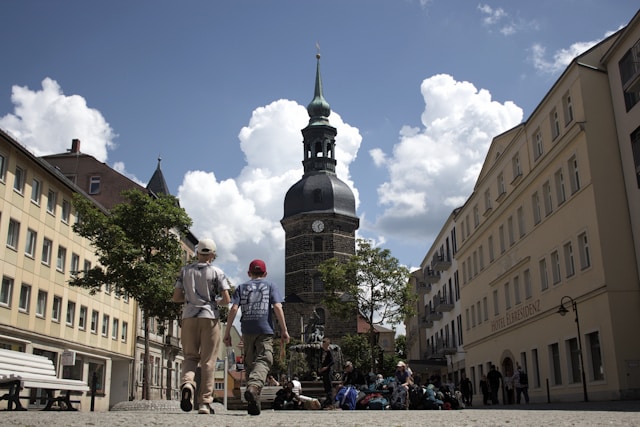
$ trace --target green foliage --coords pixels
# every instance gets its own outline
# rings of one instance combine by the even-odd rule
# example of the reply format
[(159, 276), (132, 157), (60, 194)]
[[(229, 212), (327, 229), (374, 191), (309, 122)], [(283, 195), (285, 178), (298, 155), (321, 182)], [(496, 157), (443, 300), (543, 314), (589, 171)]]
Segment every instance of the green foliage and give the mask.
[(325, 294), (323, 302), (331, 313), (343, 318), (352, 318), (356, 313), (360, 313), (369, 325), (370, 329), (369, 345), (371, 366), (373, 366), (376, 355), (376, 347), (374, 325), (385, 323), (392, 324), (403, 322), (406, 317), (415, 315), (415, 305), (416, 297), (409, 284), (409, 270), (393, 257), (388, 249), (374, 248), (369, 240), (357, 239), (356, 254), (346, 259), (331, 258), (317, 266), (324, 282)]
[(77, 272), (70, 281), (71, 285), (89, 289), (92, 294), (99, 291), (106, 285), (112, 285), (120, 293), (136, 300), (147, 318), (154, 317), (161, 321), (176, 318), (181, 306), (171, 302), (176, 277), (182, 264), (181, 257), (182, 251), (179, 236), (187, 233), (192, 221), (184, 210), (180, 208), (175, 197), (166, 194), (156, 198), (138, 190), (127, 190), (122, 193), (127, 202), (116, 205), (107, 215), (89, 200), (79, 195), (74, 196), (74, 205), (82, 220), (72, 226), (75, 232), (91, 241), (97, 254), (99, 263), (86, 272)]
[[(354, 335), (349, 334), (343, 337), (340, 343), (340, 346), (344, 361), (351, 361), (358, 370), (364, 374), (372, 371), (372, 367), (371, 363), (372, 357), (371, 349), (368, 336), (356, 334)], [(340, 369), (342, 367), (336, 367), (336, 369)], [(378, 355), (372, 355), (375, 357)]]

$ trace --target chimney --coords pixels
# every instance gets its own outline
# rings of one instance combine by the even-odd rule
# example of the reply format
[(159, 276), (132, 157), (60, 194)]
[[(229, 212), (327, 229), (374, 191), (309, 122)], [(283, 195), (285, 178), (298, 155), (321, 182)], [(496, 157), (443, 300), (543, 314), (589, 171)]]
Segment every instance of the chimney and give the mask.
[(78, 139), (73, 139), (72, 142), (71, 153), (79, 153), (80, 151), (80, 142), (82, 142)]

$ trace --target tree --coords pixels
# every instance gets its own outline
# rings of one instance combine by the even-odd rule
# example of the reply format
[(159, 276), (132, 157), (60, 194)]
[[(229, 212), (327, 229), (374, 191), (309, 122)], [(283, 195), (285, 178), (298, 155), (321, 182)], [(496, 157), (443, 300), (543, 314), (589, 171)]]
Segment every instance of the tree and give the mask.
[(368, 337), (364, 335), (350, 334), (345, 336), (341, 339), (340, 346), (344, 361), (351, 361), (358, 370), (364, 374), (373, 370), (371, 363), (372, 357)]
[(400, 359), (405, 359), (406, 357), (406, 335), (400, 335), (396, 337), (395, 342), (395, 352)]
[(335, 258), (328, 259), (319, 265), (318, 269), (323, 279), (325, 292), (323, 302), (332, 314), (345, 318), (353, 316), (354, 310), (361, 315), (369, 325), (369, 336), (371, 367), (375, 366), (374, 360), (377, 346), (374, 326), (384, 323), (393, 324), (401, 322), (408, 316), (416, 315), (414, 305), (416, 298), (409, 285), (409, 270), (393, 257), (388, 249), (374, 248), (369, 240), (358, 239), (356, 243), (356, 254), (350, 257), (346, 261)]
[(99, 209), (92, 201), (78, 194), (74, 196), (74, 205), (81, 219), (72, 227), (75, 232), (91, 241), (95, 249), (99, 264), (86, 271), (74, 272), (70, 284), (88, 289), (92, 295), (101, 290), (105, 286), (112, 286), (120, 294), (136, 300), (142, 312), (144, 325), (143, 400), (149, 397), (149, 319), (157, 318), (162, 322), (179, 317), (181, 305), (171, 302), (175, 281), (182, 264), (182, 252), (180, 237), (187, 233), (191, 224), (191, 220), (184, 209), (180, 208), (176, 198), (170, 195), (154, 197), (139, 190), (125, 190), (122, 194), (126, 201), (115, 206), (108, 212)]

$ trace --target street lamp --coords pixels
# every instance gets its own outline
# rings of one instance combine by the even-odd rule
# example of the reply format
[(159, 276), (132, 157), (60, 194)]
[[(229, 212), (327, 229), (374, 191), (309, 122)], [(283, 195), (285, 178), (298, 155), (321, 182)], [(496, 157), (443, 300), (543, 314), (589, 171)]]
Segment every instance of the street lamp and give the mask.
[(561, 304), (557, 312), (559, 314), (562, 316), (566, 315), (569, 311), (564, 305), (565, 298), (566, 299), (570, 300), (571, 306), (575, 314), (575, 320), (577, 328), (578, 340), (579, 355), (580, 359), (580, 365), (582, 377), (582, 381), (584, 397), (584, 401), (588, 402), (587, 386), (586, 381), (584, 365), (582, 346), (581, 341), (581, 337), (578, 313), (577, 306), (577, 302), (572, 298), (568, 296), (563, 296), (561, 300)]

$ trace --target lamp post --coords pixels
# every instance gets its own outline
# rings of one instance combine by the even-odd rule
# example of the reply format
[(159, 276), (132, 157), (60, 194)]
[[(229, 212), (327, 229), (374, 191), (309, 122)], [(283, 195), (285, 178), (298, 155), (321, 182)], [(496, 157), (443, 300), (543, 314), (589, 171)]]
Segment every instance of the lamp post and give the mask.
[(584, 366), (583, 353), (581, 341), (581, 337), (579, 321), (577, 306), (577, 302), (572, 298), (568, 296), (563, 296), (561, 300), (561, 304), (557, 312), (559, 314), (562, 316), (566, 315), (569, 311), (564, 305), (565, 298), (566, 299), (570, 300), (571, 306), (575, 314), (575, 320), (577, 328), (578, 340), (578, 345), (580, 361), (580, 366), (581, 370), (584, 399), (585, 402), (588, 402), (587, 386)]

